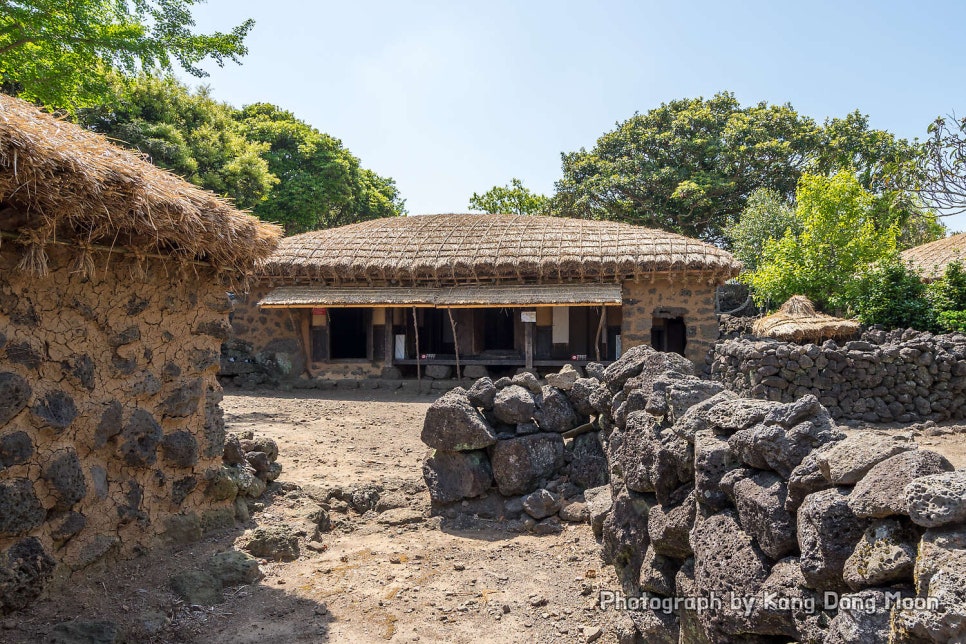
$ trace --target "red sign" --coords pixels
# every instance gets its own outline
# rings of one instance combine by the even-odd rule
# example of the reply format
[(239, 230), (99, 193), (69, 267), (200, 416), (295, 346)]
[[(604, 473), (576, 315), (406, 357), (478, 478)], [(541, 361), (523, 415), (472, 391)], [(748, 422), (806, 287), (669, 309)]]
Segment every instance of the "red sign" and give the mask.
[(325, 308), (313, 308), (312, 311), (312, 315), (326, 315), (327, 313), (327, 309)]

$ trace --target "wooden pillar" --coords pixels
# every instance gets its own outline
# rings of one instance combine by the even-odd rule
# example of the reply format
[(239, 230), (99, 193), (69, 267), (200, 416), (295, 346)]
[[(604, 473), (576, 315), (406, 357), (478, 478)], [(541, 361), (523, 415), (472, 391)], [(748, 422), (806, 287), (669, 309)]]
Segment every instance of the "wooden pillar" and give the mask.
[(385, 361), (385, 367), (391, 367), (394, 363), (394, 343), (395, 341), (393, 331), (393, 308), (386, 308), (384, 327)]
[(524, 322), (525, 330), (525, 368), (528, 372), (533, 370), (534, 338), (534, 332), (535, 322)]

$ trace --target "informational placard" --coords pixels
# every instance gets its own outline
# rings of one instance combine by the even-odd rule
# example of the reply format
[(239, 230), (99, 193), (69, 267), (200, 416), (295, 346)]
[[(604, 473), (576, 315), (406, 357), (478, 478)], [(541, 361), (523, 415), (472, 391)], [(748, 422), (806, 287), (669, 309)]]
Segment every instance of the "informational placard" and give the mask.
[(521, 311), (521, 321), (524, 322), (536, 323), (537, 315), (535, 310), (533, 311)]

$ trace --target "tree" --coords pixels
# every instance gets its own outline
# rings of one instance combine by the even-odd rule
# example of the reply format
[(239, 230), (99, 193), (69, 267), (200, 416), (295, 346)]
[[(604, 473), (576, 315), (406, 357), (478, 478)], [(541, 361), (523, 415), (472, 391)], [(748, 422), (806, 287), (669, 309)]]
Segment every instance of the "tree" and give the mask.
[(289, 234), (406, 213), (395, 182), (360, 166), (360, 160), (343, 147), (338, 139), (318, 131), (289, 112), (267, 103), (258, 103), (246, 107), (237, 113), (235, 118), (247, 139), (264, 146), (263, 157), (272, 173), (280, 179), (280, 184), (253, 210), (260, 218), (281, 223)]
[(674, 100), (644, 114), (636, 114), (600, 138), (593, 150), (562, 154), (563, 178), (556, 183), (555, 210), (563, 215), (599, 219), (612, 219), (665, 229), (719, 244), (725, 241), (724, 229), (736, 219), (753, 191), (766, 187), (789, 199), (793, 195), (800, 172), (819, 139), (819, 129), (812, 120), (801, 116), (789, 105), (771, 106), (763, 103), (743, 109), (731, 93), (720, 93), (709, 99)]
[(863, 324), (884, 326), (889, 329), (902, 328), (914, 328), (924, 330), (932, 328), (935, 322), (935, 312), (926, 296), (927, 288), (918, 274), (913, 271), (903, 262), (898, 254), (893, 254), (859, 272), (847, 295), (851, 310)]
[(893, 221), (884, 227), (882, 220), (878, 215), (879, 198), (862, 187), (853, 172), (841, 171), (831, 177), (805, 174), (799, 182), (795, 214), (802, 228), (798, 233), (788, 229), (780, 239), (766, 241), (761, 260), (754, 271), (743, 274), (743, 279), (752, 286), (757, 300), (777, 305), (796, 294), (806, 295), (825, 309), (847, 308), (849, 293), (859, 272), (872, 264), (897, 252), (898, 227)]
[(494, 214), (519, 214), (524, 215), (549, 214), (550, 206), (550, 199), (544, 195), (532, 192), (523, 185), (521, 180), (513, 178), (507, 186), (495, 186), (482, 194), (473, 193), (468, 205), (470, 210)]
[(171, 170), (193, 183), (230, 198), (241, 208), (253, 208), (265, 199), (280, 179), (271, 172), (269, 162), (262, 157), (270, 149), (266, 143), (248, 140), (243, 129), (234, 118), (235, 110), (230, 105), (215, 101), (206, 87), (193, 92), (172, 78), (156, 78), (143, 75), (131, 81), (114, 75), (111, 81), (112, 98), (105, 106), (82, 110), (78, 115), (80, 123), (146, 155), (156, 165)]
[(788, 231), (797, 236), (801, 231), (801, 226), (794, 209), (782, 195), (768, 188), (760, 188), (750, 195), (742, 212), (736, 222), (726, 227), (724, 232), (732, 252), (737, 259), (743, 263), (745, 270), (754, 270), (757, 266), (767, 241), (782, 238)]
[(236, 62), (248, 52), (243, 41), (255, 23), (248, 19), (227, 33), (195, 34), (191, 7), (205, 0), (71, 0), (11, 0), (4, 3), (0, 18), (0, 73), (5, 91), (52, 108), (69, 110), (97, 104), (112, 94), (108, 77), (110, 72), (132, 76), (142, 72), (162, 72), (172, 70), (174, 60), (185, 70), (199, 78), (207, 75), (198, 65), (209, 58), (220, 66), (227, 60)]
[(930, 135), (924, 145), (924, 152), (920, 160), (918, 180), (919, 184), (912, 186), (929, 204), (946, 215), (951, 215), (966, 212), (966, 118), (959, 119), (955, 117), (944, 118), (940, 117), (929, 126), (928, 131)]

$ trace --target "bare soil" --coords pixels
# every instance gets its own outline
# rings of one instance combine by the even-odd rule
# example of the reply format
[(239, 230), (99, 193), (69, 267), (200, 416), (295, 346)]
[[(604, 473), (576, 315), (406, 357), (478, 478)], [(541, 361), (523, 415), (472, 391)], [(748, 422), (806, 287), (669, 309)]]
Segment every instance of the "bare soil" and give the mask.
[[(602, 632), (599, 642), (617, 642), (619, 629), (627, 627), (619, 615), (596, 608), (598, 590), (618, 588), (612, 568), (603, 565), (589, 525), (568, 524), (561, 535), (523, 535), (503, 530), (500, 522), (474, 521), (471, 528), (431, 515), (429, 497), (422, 484), (421, 463), (426, 451), (419, 438), (423, 415), (433, 399), (415, 394), (383, 391), (314, 391), (228, 393), (223, 403), (229, 430), (271, 437), (278, 441), (283, 472), (279, 484), (270, 487), (248, 525), (218, 533), (190, 546), (152, 551), (137, 559), (87, 573), (78, 581), (43, 598), (26, 614), (0, 619), (0, 642), (43, 642), (55, 624), (72, 619), (106, 619), (117, 623), (129, 641), (177, 643), (352, 642), (585, 642), (598, 626)], [(202, 566), (212, 554), (245, 543), (245, 529), (274, 524), (291, 525), (300, 536), (301, 555), (293, 563), (264, 562), (262, 582), (226, 590), (227, 602), (212, 607), (184, 606), (166, 587), (175, 572)], [(346, 491), (368, 485), (380, 489), (377, 510), (361, 514), (335, 501), (331, 517), (335, 528), (316, 539), (310, 516), (336, 487)], [(916, 430), (921, 446), (943, 452), (958, 467), (966, 467), (966, 427), (950, 424)]]

